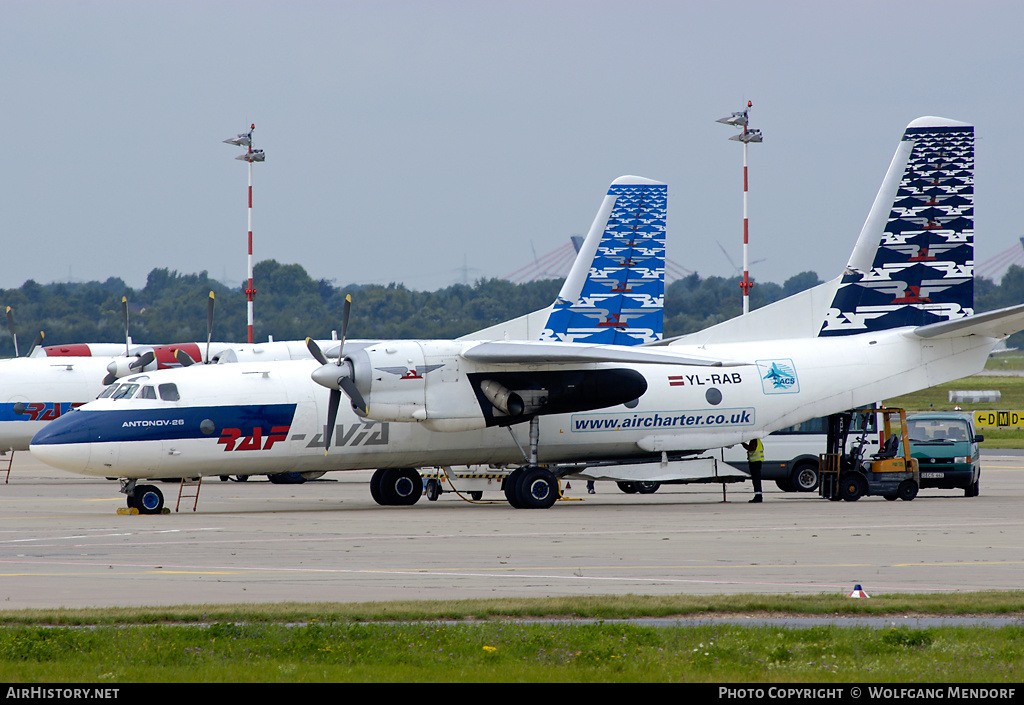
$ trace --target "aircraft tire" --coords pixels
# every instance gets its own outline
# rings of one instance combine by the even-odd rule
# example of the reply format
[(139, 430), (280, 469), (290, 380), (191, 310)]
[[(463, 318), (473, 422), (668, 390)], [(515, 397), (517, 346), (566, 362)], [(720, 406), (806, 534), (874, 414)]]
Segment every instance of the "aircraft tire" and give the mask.
[(659, 482), (636, 482), (635, 484), (637, 492), (640, 494), (652, 494), (658, 491), (661, 485)]
[(380, 493), (386, 505), (393, 506), (411, 506), (419, 500), (423, 493), (423, 484), (421, 476), (415, 469), (407, 468), (390, 468), (384, 470), (380, 482)]
[(384, 506), (386, 504), (381, 493), (381, 479), (385, 471), (384, 469), (377, 469), (372, 476), (370, 482), (370, 490), (371, 496), (377, 504)]
[(551, 472), (545, 468), (538, 467), (526, 468), (517, 486), (519, 502), (522, 508), (535, 509), (546, 509), (551, 507), (559, 497), (560, 492), (557, 480)]
[(134, 492), (134, 504), (140, 514), (156, 515), (161, 513), (164, 505), (164, 497), (162, 493), (156, 486), (150, 485), (137, 485)]
[(503, 483), (502, 489), (505, 495), (506, 499), (513, 508), (522, 508), (519, 499), (517, 486), (525, 471), (525, 468), (517, 468), (507, 475)]
[(636, 483), (632, 482), (625, 481), (616, 482), (617, 487), (623, 492), (627, 494), (633, 494), (637, 492)]

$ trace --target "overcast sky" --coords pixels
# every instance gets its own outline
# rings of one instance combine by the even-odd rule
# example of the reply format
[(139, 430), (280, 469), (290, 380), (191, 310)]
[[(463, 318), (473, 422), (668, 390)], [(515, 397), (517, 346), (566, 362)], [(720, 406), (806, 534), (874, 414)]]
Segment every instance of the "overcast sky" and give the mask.
[(731, 276), (742, 257), (742, 147), (729, 139), (736, 130), (714, 122), (752, 101), (751, 126), (763, 130), (764, 143), (750, 146), (750, 256), (754, 278), (778, 283), (806, 269), (831, 279), (844, 265), (906, 124), (924, 114), (958, 119), (976, 125), (976, 261), (980, 268), (1024, 236), (1021, 213), (1024, 149), (1019, 124), (1024, 113), (1024, 3), (987, 1), (726, 2), (563, 0), (354, 0), (341, 2), (4, 0), (0, 11), (0, 286), (120, 277), (137, 288), (156, 267), (209, 275), (235, 287), (246, 277), (247, 166), (233, 158), (244, 150), (221, 143), (255, 123), (255, 147), (266, 150), (266, 163), (254, 165), (254, 258), (301, 264), (312, 277), (337, 284), (402, 282), (414, 289), (436, 289), (469, 278), (506, 276), (587, 230), (612, 179), (628, 173), (669, 184), (667, 257), (678, 266), (706, 275)]

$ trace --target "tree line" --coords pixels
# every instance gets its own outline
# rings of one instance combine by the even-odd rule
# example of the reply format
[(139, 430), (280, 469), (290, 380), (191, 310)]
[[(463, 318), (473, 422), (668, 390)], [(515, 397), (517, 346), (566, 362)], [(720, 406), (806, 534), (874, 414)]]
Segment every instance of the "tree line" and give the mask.
[[(345, 294), (353, 295), (349, 335), (354, 338), (454, 338), (550, 305), (561, 287), (561, 280), (546, 280), (517, 284), (502, 279), (482, 279), (471, 285), (458, 284), (433, 291), (414, 291), (401, 284), (336, 286), (329, 281), (312, 279), (300, 265), (266, 260), (255, 264), (255, 340), (326, 338), (339, 329)], [(19, 288), (0, 290), (0, 305), (12, 307), (20, 352), (23, 356), (39, 331), (45, 332), (45, 345), (124, 341), (121, 297), (128, 300), (130, 336), (139, 343), (160, 344), (206, 340), (207, 333), (207, 301), (210, 290), (215, 293), (214, 341), (243, 342), (247, 339), (245, 286), (230, 287), (210, 278), (206, 272), (183, 274), (166, 269), (152, 269), (143, 288), (135, 291), (118, 277), (101, 282), (40, 284), (30, 279)], [(666, 286), (664, 331), (666, 337), (697, 331), (741, 314), (740, 277), (701, 277), (695, 273)], [(1024, 269), (1013, 264), (998, 283), (981, 277), (975, 280), (975, 304), (978, 312), (1024, 302)], [(815, 272), (803, 272), (780, 284), (758, 281), (751, 291), (750, 306), (752, 310), (821, 283)], [(0, 337), (0, 356), (14, 356), (13, 339), (8, 335)], [(1014, 337), (1024, 344), (1023, 333)]]

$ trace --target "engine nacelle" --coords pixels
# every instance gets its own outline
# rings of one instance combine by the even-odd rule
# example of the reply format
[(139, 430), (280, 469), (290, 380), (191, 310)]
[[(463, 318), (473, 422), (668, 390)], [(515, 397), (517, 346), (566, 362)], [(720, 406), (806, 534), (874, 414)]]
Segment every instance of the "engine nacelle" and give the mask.
[(346, 355), (356, 386), (367, 405), (366, 417), (377, 421), (423, 422), (431, 428), (436, 420), (449, 428), (444, 430), (465, 430), (484, 427), (483, 417), (472, 390), (460, 370), (459, 353), (464, 345), (454, 341), (424, 341), (400, 340), (379, 343)]
[(130, 356), (122, 357), (113, 359), (107, 366), (108, 375), (107, 379), (117, 379), (144, 372), (158, 369), (158, 362), (153, 348), (147, 348), (138, 347), (130, 350)]
[[(582, 370), (556, 365), (543, 369), (507, 371), (508, 366), (474, 363), (459, 355), (467, 343), (456, 341), (423, 341), (401, 340), (374, 344), (345, 356), (346, 365), (339, 367), (339, 375), (350, 374), (366, 405), (366, 418), (384, 422), (417, 422), (434, 431), (463, 431), (522, 422), (536, 415), (575, 412), (618, 405), (638, 398), (648, 389), (645, 378), (637, 370), (588, 366)], [(338, 389), (333, 381), (328, 386)]]

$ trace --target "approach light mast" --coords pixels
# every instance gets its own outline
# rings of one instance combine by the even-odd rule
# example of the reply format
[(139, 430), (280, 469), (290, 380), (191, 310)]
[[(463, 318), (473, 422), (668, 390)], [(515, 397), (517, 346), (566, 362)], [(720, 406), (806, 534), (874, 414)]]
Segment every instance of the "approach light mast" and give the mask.
[(752, 107), (752, 102), (748, 100), (746, 109), (741, 112), (734, 112), (730, 116), (719, 119), (715, 122), (731, 125), (742, 128), (742, 132), (731, 137), (729, 139), (743, 143), (743, 278), (740, 284), (742, 292), (742, 312), (745, 316), (749, 311), (749, 293), (754, 283), (749, 279), (748, 243), (749, 239), (748, 214), (748, 178), (747, 145), (751, 143), (762, 143), (762, 135), (760, 130), (748, 128), (749, 116), (749, 111)]
[(253, 282), (253, 264), (252, 255), (253, 251), (252, 220), (252, 166), (254, 162), (261, 162), (265, 160), (264, 150), (255, 150), (252, 146), (252, 135), (255, 127), (252, 123), (249, 132), (240, 134), (235, 138), (228, 139), (223, 141), (225, 143), (247, 147), (247, 152), (236, 157), (237, 160), (247, 161), (248, 165), (248, 282), (246, 290), (248, 343), (253, 343), (254, 314), (254, 304), (255, 288)]

